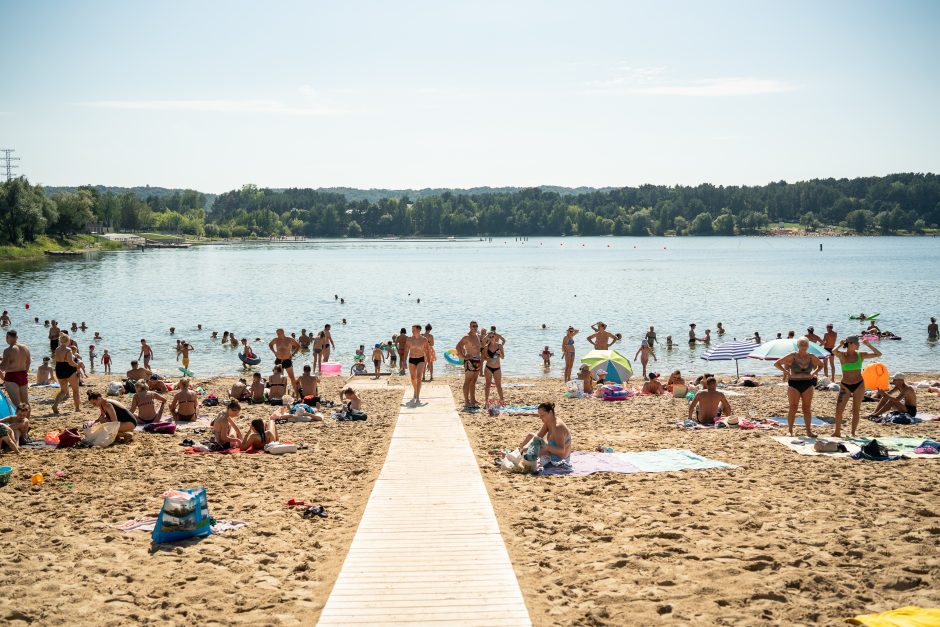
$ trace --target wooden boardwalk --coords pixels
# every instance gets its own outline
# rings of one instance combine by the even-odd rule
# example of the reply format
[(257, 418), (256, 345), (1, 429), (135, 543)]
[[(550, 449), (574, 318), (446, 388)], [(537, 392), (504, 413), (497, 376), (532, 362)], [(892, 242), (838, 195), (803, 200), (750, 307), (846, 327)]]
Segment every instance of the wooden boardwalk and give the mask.
[(509, 626), (531, 624), (524, 601), (473, 453), (447, 386), (430, 384), (422, 392), (423, 407), (403, 406), (385, 460), (342, 568), (320, 617), (319, 625), (420, 624)]

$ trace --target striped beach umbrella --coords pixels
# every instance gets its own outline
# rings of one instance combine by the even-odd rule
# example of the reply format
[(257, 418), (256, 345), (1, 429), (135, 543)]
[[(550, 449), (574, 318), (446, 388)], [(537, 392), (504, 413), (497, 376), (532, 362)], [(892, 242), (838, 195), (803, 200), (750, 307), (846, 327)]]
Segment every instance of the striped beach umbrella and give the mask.
[(752, 341), (748, 340), (746, 341), (734, 341), (726, 342), (708, 349), (703, 354), (701, 358), (708, 361), (723, 361), (734, 360), (736, 368), (736, 377), (739, 377), (739, 369), (738, 360), (748, 358), (758, 345)]
[[(776, 339), (764, 343), (754, 349), (749, 358), (770, 361), (775, 361), (785, 356), (798, 350), (796, 339)], [(829, 356), (829, 352), (817, 344), (810, 342), (808, 352), (818, 358), (822, 359)]]
[(592, 372), (596, 374), (601, 371), (605, 372), (605, 380), (611, 382), (623, 384), (629, 380), (633, 373), (629, 359), (615, 350), (593, 350), (582, 357), (581, 363), (588, 365)]

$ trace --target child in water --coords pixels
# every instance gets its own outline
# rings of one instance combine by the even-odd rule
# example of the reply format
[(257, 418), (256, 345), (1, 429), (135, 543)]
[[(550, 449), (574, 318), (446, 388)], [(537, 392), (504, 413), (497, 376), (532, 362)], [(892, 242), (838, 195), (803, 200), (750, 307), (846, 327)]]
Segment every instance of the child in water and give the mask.
[(108, 350), (106, 348), (103, 353), (102, 359), (101, 361), (104, 368), (105, 375), (111, 373), (111, 357)]
[(543, 365), (545, 368), (549, 368), (551, 364), (550, 363), (550, 359), (554, 354), (549, 350), (549, 346), (547, 344), (543, 350), (540, 354), (543, 360)]

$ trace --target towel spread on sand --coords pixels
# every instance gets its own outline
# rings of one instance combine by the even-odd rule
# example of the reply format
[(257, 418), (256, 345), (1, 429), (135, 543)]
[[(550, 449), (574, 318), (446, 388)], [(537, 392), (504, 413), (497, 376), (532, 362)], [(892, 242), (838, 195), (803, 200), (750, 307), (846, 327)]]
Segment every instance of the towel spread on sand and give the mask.
[[(812, 426), (830, 426), (834, 424), (834, 418), (822, 418), (814, 415), (811, 420)], [(774, 416), (767, 419), (784, 426), (788, 425), (786, 416)], [(801, 414), (795, 417), (795, 426), (803, 427), (805, 424), (804, 418)]]
[(804, 436), (797, 437), (783, 436), (774, 436), (773, 439), (790, 449), (803, 455), (835, 457), (850, 457), (860, 452), (862, 447), (874, 438), (893, 453), (900, 453), (913, 459), (939, 459), (940, 455), (914, 452), (926, 439), (922, 437), (898, 436), (890, 436), (871, 438), (838, 438), (830, 437), (822, 438), (828, 441), (840, 442), (846, 446), (846, 452), (823, 453), (815, 451), (814, 446), (817, 439)]
[(854, 618), (846, 619), (847, 623), (869, 627), (933, 627), (940, 624), (940, 608), (922, 608), (915, 606), (907, 606), (901, 608), (879, 613), (855, 616)]
[(700, 429), (739, 429), (743, 430), (760, 429), (773, 429), (779, 426), (776, 422), (763, 422), (756, 420), (751, 420), (746, 418), (742, 418), (735, 424), (729, 424), (721, 420), (714, 424), (702, 424), (695, 421), (687, 419), (673, 422), (674, 425), (680, 428), (693, 430)]
[[(112, 528), (126, 532), (141, 531), (153, 532), (157, 521), (157, 517), (148, 516), (130, 520), (119, 524), (110, 525)], [(211, 527), (213, 533), (217, 534), (247, 526), (248, 523), (240, 520), (225, 520), (216, 520)]]
[(585, 475), (597, 472), (630, 473), (651, 472), (668, 472), (717, 468), (735, 468), (735, 466), (700, 456), (688, 450), (672, 449), (650, 451), (605, 453), (597, 452), (572, 452), (570, 458), (572, 469), (554, 468), (544, 469), (541, 474), (548, 475)]
[[(197, 420), (189, 421), (176, 422), (176, 432), (184, 431), (188, 431), (200, 429), (208, 429), (211, 425), (209, 417), (205, 416), (201, 416), (196, 419)], [(144, 431), (145, 424), (138, 424), (134, 431)]]
[(238, 454), (242, 453), (247, 454), (253, 454), (263, 452), (262, 450), (256, 449), (252, 449), (242, 450), (238, 448), (233, 448), (225, 450), (196, 450), (192, 447), (188, 447), (184, 449), (184, 453), (189, 454)]
[(504, 413), (510, 415), (536, 415), (537, 413), (538, 406), (534, 405), (518, 406), (520, 405), (513, 405), (509, 406), (498, 406), (494, 408), (500, 413)]

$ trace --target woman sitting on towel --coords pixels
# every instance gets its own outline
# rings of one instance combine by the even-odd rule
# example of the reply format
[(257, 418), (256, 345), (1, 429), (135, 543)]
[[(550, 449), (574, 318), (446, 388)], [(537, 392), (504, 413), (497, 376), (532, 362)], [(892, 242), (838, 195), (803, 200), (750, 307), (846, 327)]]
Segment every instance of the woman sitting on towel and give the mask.
[(571, 444), (572, 440), (570, 431), (565, 423), (555, 415), (555, 404), (546, 402), (538, 405), (538, 415), (542, 422), (540, 430), (536, 433), (529, 433), (519, 446), (520, 451), (525, 451), (531, 441), (535, 439), (544, 441), (539, 450), (539, 460), (542, 466), (562, 464), (570, 464)]
[(252, 449), (263, 450), (267, 444), (278, 441), (278, 434), (275, 420), (265, 420), (260, 418), (256, 418), (251, 421), (249, 429), (241, 441), (240, 450), (247, 450)]
[(844, 410), (851, 398), (852, 404), (852, 420), (850, 434), (854, 437), (860, 417), (860, 406), (866, 390), (862, 376), (862, 364), (864, 360), (878, 357), (883, 354), (866, 340), (862, 343), (873, 352), (860, 352), (859, 336), (849, 336), (843, 342), (840, 349), (832, 350), (833, 354), (840, 360), (842, 375), (836, 407), (834, 437), (841, 437), (841, 429)]
[[(138, 381), (136, 384), (136, 392), (133, 396), (130, 411), (134, 414), (137, 419), (138, 423), (148, 424), (160, 420), (167, 400), (165, 396), (149, 390), (148, 383), (144, 381)], [(159, 411), (156, 407), (155, 403), (158, 399), (160, 402)]]
[(87, 396), (88, 400), (91, 404), (99, 409), (100, 414), (95, 423), (120, 422), (119, 433), (129, 432), (134, 430), (137, 425), (137, 421), (133, 414), (124, 405), (117, 401), (103, 398), (100, 393), (93, 391), (88, 391)]
[(280, 365), (275, 365), (272, 374), (267, 381), (268, 389), (267, 394), (268, 400), (268, 404), (273, 405), (283, 405), (282, 399), (286, 392), (288, 380), (283, 373), (283, 367)]
[(822, 362), (816, 357), (808, 352), (809, 344), (809, 339), (803, 335), (797, 342), (797, 350), (776, 361), (773, 365), (783, 373), (784, 381), (788, 383), (787, 391), (789, 403), (789, 408), (787, 416), (788, 430), (788, 436), (793, 437), (796, 412), (800, 403), (802, 403), (802, 409), (807, 437), (816, 437), (811, 429), (812, 419), (812, 412), (811, 405), (815, 387), (818, 381), (817, 374), (823, 367)]

